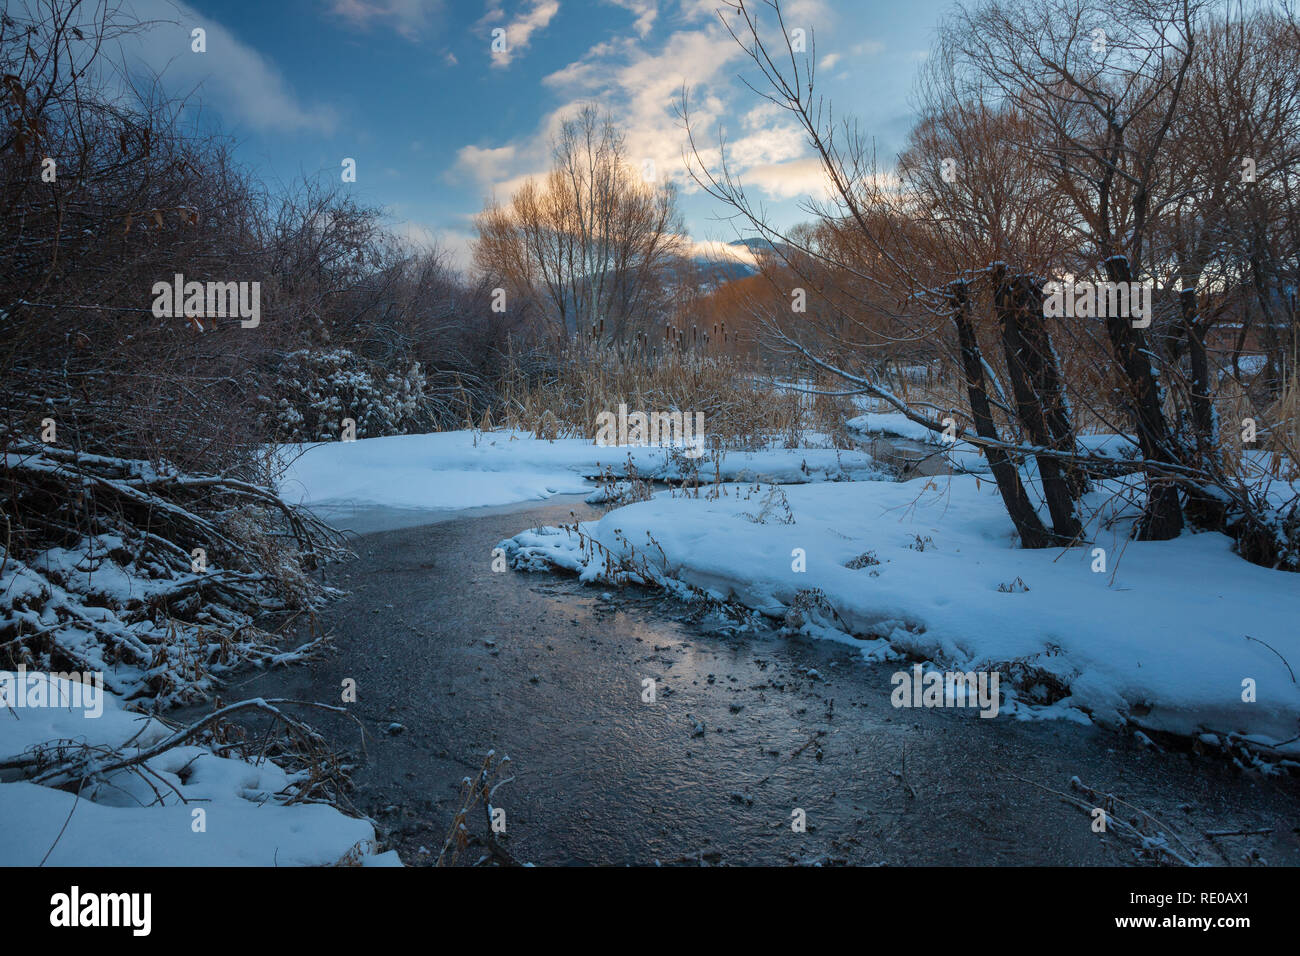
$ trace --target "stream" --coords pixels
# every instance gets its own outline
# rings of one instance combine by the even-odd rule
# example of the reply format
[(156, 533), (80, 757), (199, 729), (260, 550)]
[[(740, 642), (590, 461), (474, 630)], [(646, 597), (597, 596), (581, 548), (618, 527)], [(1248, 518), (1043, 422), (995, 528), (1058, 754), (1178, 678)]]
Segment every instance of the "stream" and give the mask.
[[(1221, 760), (1142, 747), (1128, 734), (1062, 721), (988, 720), (962, 709), (898, 710), (890, 705), (890, 676), (906, 664), (867, 664), (850, 645), (780, 635), (774, 628), (736, 632), (734, 623), (646, 590), (594, 588), (555, 574), (491, 571), (495, 543), (526, 528), (595, 517), (598, 511), (571, 495), (568, 500), (444, 516), (434, 524), (372, 532), (355, 539), (356, 560), (331, 571), (331, 582), (349, 592), (320, 615), (336, 649), (318, 662), (246, 675), (222, 695), (228, 700), (261, 695), (338, 702), (345, 677), (357, 681), (357, 702), (348, 707), (368, 731), (364, 757), (357, 723), (317, 712), (307, 719), (357, 760), (353, 800), (409, 865), (427, 865), (436, 858), (461, 799), (463, 778), (478, 771), (488, 750), (509, 755), (512, 781), (501, 787), (493, 804), (507, 811), (503, 844), (518, 861), (540, 864), (973, 864), (1056, 865), (1149, 863), (1114, 834), (1093, 834), (1090, 815), (1062, 800), (1074, 776), (1155, 816), (1181, 840), (1170, 845), (1208, 864), (1300, 864), (1296, 785), (1285, 778), (1247, 775)], [(1210, 837), (1208, 831), (1264, 830), (1267, 834)], [(795, 809), (805, 811), (806, 832), (791, 829)], [(655, 702), (641, 699), (646, 678), (655, 680)], [(484, 851), (472, 846), (460, 862), (473, 863)], [(486, 832), (480, 809), (470, 826)]]

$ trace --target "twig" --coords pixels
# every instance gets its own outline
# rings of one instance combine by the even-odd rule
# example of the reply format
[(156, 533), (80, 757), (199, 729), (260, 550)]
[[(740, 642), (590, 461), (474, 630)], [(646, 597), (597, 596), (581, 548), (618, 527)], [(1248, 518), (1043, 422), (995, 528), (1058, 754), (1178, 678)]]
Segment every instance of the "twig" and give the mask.
[(1287, 668), (1294, 685), (1297, 683), (1295, 674), (1287, 660), (1277, 650), (1267, 643), (1259, 639), (1254, 638), (1249, 635), (1242, 635), (1248, 640), (1261, 644), (1273, 652), (1284, 664)]

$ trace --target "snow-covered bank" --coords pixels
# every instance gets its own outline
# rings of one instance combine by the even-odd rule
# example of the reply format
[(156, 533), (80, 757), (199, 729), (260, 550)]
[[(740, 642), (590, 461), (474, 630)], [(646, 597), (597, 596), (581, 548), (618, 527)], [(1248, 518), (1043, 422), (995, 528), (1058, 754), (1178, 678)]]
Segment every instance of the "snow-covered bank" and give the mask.
[[(297, 781), (269, 759), (256, 763), (218, 755), (206, 746), (183, 744), (164, 751), (138, 766), (96, 775), (74, 793), (18, 779), (19, 769), (0, 772), (0, 865), (144, 866), (230, 865), (279, 866), (347, 864), (400, 865), (394, 853), (375, 854), (376, 835), (369, 821), (353, 818), (326, 804), (286, 804), (277, 797)], [(166, 739), (173, 732), (159, 720), (124, 710), (118, 697), (104, 690), (102, 715), (94, 716), (82, 708), (45, 706), (60, 687), (65, 703), (71, 695), (69, 680), (27, 672), (20, 693), (43, 705), (0, 708), (0, 763), (44, 766), (81, 747), (97, 748), (106, 758), (110, 749), (130, 758)]]
[(288, 466), (278, 485), (285, 499), (305, 505), (323, 517), (346, 516), (371, 509), (387, 509), (390, 522), (406, 511), (410, 523), (420, 523), (431, 512), (541, 500), (559, 494), (587, 493), (606, 470), (619, 477), (627, 473), (629, 460), (643, 479), (681, 481), (697, 463), (702, 480), (752, 481), (760, 479), (784, 484), (879, 477), (879, 470), (868, 454), (824, 448), (711, 453), (693, 461), (668, 448), (600, 446), (583, 439), (540, 440), (519, 432), (460, 431), (368, 439), (280, 449), (280, 454)]
[[(321, 647), (319, 639), (289, 648), (259, 626), (265, 615), (317, 607), (331, 591), (305, 575), (302, 562), (340, 555), (328, 532), (295, 515), (297, 535), (277, 533), (282, 527), (262, 512), (279, 504), (269, 490), (222, 477), (188, 475), (141, 460), (117, 459), (39, 448), (4, 458), (9, 474), (25, 474), (52, 501), (51, 483), (87, 496), (88, 521), (65, 524), (83, 536), (49, 535), (47, 548), (0, 549), (0, 803), (0, 865), (258, 864), (263, 865), (393, 862), (393, 857), (375, 855), (375, 828), (328, 805), (303, 802), (339, 796), (334, 776), (309, 779), (283, 768), (323, 765), (319, 746), (291, 715), (298, 745), (278, 765), (265, 758), (270, 739), (254, 739), (246, 749), (207, 713), (196, 726), (174, 733), (162, 722), (128, 710), (159, 712), (228, 692), (229, 678), (240, 666), (270, 666), (304, 660)], [(50, 678), (49, 670), (75, 672), (78, 679)], [(228, 713), (254, 706), (228, 702)], [(185, 489), (202, 486), (201, 499)]]
[[(973, 475), (901, 484), (886, 481), (782, 488), (789, 510), (762, 502), (769, 494), (729, 485), (707, 499), (659, 495), (579, 526), (584, 539), (556, 529), (522, 533), (504, 544), (517, 567), (552, 565), (574, 570), (590, 581), (606, 577), (611, 563), (646, 568), (658, 583), (681, 582), (782, 618), (794, 606), (815, 633), (861, 644), (868, 657), (901, 655), (971, 670), (999, 670), (1018, 690), (1003, 712), (1027, 716), (1064, 716), (1113, 724), (1126, 720), (1151, 730), (1269, 746), (1300, 757), (1300, 692), (1285, 661), (1300, 667), (1300, 579), (1252, 565), (1230, 552), (1230, 539), (1218, 534), (1187, 535), (1169, 542), (1128, 542), (1123, 521), (1085, 547), (1064, 551), (1019, 550), (994, 485)], [(838, 616), (818, 613), (818, 590)], [(1100, 571), (1094, 547), (1104, 549), (1106, 570)]]
[[(899, 412), (868, 412), (849, 419), (845, 424), (849, 431), (866, 438), (881, 436), (902, 438), (925, 446), (932, 446), (941, 453), (951, 470), (959, 473), (984, 475), (990, 472), (988, 461), (977, 446), (967, 441), (945, 441), (941, 434), (921, 425)], [(1136, 458), (1139, 453), (1136, 440), (1130, 436), (1108, 433), (1085, 434), (1076, 435), (1076, 446), (1079, 454), (1119, 460)], [(1031, 459), (1026, 466), (1031, 473), (1036, 473), (1036, 462)]]

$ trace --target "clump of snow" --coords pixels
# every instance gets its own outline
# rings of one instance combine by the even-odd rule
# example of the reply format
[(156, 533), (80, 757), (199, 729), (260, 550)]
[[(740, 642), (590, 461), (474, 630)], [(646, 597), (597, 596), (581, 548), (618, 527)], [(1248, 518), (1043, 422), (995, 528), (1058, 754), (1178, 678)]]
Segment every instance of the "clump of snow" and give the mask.
[(1097, 433), (1076, 435), (1076, 445), (1080, 455), (1088, 455), (1117, 460), (1130, 460), (1140, 457), (1140, 450), (1135, 437), (1110, 433)]
[(940, 434), (912, 420), (902, 413), (896, 412), (887, 413), (869, 412), (850, 419), (846, 422), (846, 427), (853, 431), (866, 434), (879, 434), (890, 435), (926, 443), (938, 443)]
[[(297, 780), (268, 759), (257, 763), (219, 755), (204, 745), (176, 745), (145, 761), (137, 774), (128, 768), (91, 777), (74, 793), (22, 780), (23, 768), (0, 771), (0, 862), (5, 865), (106, 866), (277, 866), (347, 864), (398, 865), (395, 853), (375, 854), (376, 835), (369, 821), (349, 817), (333, 807), (322, 803), (286, 804), (284, 797)], [(119, 697), (106, 692), (102, 714), (96, 717), (71, 707), (0, 708), (0, 762), (15, 766), (36, 756), (44, 764), (70, 749), (90, 746), (134, 756), (173, 733), (161, 720), (125, 710)], [(48, 685), (34, 689), (48, 699), (72, 693), (65, 678), (27, 671), (24, 680)]]
[(345, 417), (352, 419), (357, 437), (398, 434), (425, 423), (424, 405), (427, 379), (417, 361), (403, 372), (385, 371), (345, 348), (322, 351), (302, 350), (289, 353), (280, 360), (274, 378), (267, 387), (272, 396), (258, 395), (258, 412), (266, 431), (288, 441), (332, 440), (340, 437)]
[(1243, 374), (1248, 375), (1253, 375), (1263, 370), (1267, 365), (1267, 356), (1262, 354), (1247, 354), (1240, 357), (1238, 363), (1238, 367)]

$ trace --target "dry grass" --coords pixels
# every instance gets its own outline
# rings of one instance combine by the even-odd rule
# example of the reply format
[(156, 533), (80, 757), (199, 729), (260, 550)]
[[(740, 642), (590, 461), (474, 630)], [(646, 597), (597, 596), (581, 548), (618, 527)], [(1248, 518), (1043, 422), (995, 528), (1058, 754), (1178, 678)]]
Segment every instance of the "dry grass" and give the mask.
[(1264, 418), (1270, 425), (1266, 446), (1273, 455), (1275, 470), (1279, 477), (1289, 480), (1300, 478), (1300, 468), (1296, 467), (1300, 459), (1300, 382), (1300, 375), (1293, 371), (1280, 396), (1265, 413)]
[[(855, 443), (843, 424), (859, 412), (846, 397), (801, 393), (753, 371), (750, 364), (729, 356), (706, 356), (684, 349), (648, 356), (636, 350), (625, 354), (584, 341), (575, 343), (558, 359), (530, 369), (512, 355), (505, 378), (498, 420), (486, 414), (478, 422), (467, 416), (465, 426), (484, 429), (506, 426), (543, 438), (596, 438), (597, 416), (626, 404), (629, 411), (703, 413), (707, 440), (727, 448), (831, 446), (850, 449)], [(1246, 486), (1273, 479), (1296, 480), (1300, 470), (1300, 379), (1294, 376), (1277, 399), (1265, 407), (1254, 390), (1226, 377), (1215, 391), (1221, 461), (1230, 473), (1240, 472)], [(1090, 360), (1091, 352), (1073, 341), (1061, 354), (1076, 430), (1082, 434), (1127, 429), (1127, 414), (1105, 398), (1114, 390), (1105, 365)], [(970, 426), (965, 385), (951, 364), (897, 365), (881, 369), (887, 387), (916, 410), (939, 420), (953, 413), (964, 428)], [(1241, 422), (1252, 417), (1259, 425), (1259, 448), (1271, 453), (1267, 462), (1242, 457)], [(813, 390), (840, 391), (845, 383), (827, 376), (801, 378), (800, 384)], [(995, 355), (993, 363), (1005, 389), (1009, 385)], [(1172, 398), (1166, 410), (1172, 419), (1176, 414)]]
[[(479, 863), (494, 859), (501, 864), (511, 866), (519, 865), (501, 843), (495, 833), (492, 816), (493, 811), (492, 800), (498, 788), (514, 780), (513, 776), (503, 778), (504, 767), (511, 759), (507, 756), (498, 757), (494, 750), (488, 752), (477, 776), (464, 778), (461, 807), (454, 816), (442, 848), (434, 864), (435, 867), (456, 866), (462, 852), (475, 843), (485, 846), (487, 853)], [(483, 807), (485, 826), (485, 836), (479, 839), (470, 829), (469, 816), (477, 804)]]
[[(629, 355), (579, 342), (572, 345), (552, 365), (530, 375), (512, 355), (502, 390), (502, 421), (490, 423), (521, 430), (540, 438), (595, 438), (598, 416), (603, 412), (616, 413), (621, 404), (631, 411), (702, 413), (708, 439), (729, 448), (755, 448), (777, 443), (796, 448), (831, 436), (839, 447), (849, 447), (842, 423), (852, 412), (847, 400), (798, 393), (759, 376), (734, 359), (673, 350), (651, 358), (639, 353)], [(833, 388), (835, 383), (813, 381), (812, 388)]]
[(1221, 461), (1230, 472), (1239, 472), (1246, 478), (1253, 469), (1243, 468), (1243, 454), (1246, 448), (1241, 437), (1245, 421), (1252, 418), (1256, 424), (1258, 438), (1254, 447), (1269, 454), (1263, 465), (1270, 477), (1290, 481), (1300, 478), (1300, 402), (1300, 378), (1293, 374), (1276, 399), (1266, 405), (1234, 379), (1224, 379), (1215, 395), (1215, 409), (1220, 423), (1218, 449)]

